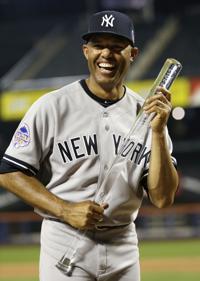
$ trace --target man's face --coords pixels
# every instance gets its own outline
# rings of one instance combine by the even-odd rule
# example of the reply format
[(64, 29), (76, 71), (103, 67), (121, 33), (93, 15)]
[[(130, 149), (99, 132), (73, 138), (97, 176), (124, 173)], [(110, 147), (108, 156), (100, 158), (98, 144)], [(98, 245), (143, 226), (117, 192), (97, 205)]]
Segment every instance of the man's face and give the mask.
[(103, 34), (99, 35), (95, 35), (91, 37), (87, 44), (83, 44), (83, 51), (86, 58), (88, 62), (88, 66), (90, 73), (91, 77), (95, 80), (95, 82), (101, 86), (111, 88), (123, 82), (124, 77), (128, 70), (131, 60), (136, 56), (137, 52), (137, 48), (133, 48), (130, 44), (128, 40), (108, 34)]

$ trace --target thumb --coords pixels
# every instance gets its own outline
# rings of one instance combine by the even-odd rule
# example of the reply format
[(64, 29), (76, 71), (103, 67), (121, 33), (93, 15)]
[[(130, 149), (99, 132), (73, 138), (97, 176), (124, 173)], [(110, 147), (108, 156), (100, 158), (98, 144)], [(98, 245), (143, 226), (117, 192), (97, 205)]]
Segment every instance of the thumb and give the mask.
[(103, 203), (100, 205), (103, 209), (107, 209), (109, 206), (109, 204), (107, 203)]

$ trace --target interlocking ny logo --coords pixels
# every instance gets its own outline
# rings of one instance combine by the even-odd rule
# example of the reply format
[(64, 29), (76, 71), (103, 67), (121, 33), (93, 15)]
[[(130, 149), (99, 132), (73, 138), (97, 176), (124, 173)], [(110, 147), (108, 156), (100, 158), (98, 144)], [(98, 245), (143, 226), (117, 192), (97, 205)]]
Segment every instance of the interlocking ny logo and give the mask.
[(113, 22), (115, 19), (112, 14), (111, 16), (110, 14), (109, 18), (107, 14), (106, 14), (102, 17), (102, 21), (101, 26), (104, 26), (105, 24), (106, 27), (111, 26), (109, 27), (113, 27)]

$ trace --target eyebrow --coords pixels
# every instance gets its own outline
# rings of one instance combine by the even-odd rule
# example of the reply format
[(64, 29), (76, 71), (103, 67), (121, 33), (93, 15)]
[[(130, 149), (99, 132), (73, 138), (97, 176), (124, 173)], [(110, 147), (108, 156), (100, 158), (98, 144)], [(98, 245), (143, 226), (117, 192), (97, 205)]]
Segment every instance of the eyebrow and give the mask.
[[(99, 35), (95, 35), (91, 36), (89, 39), (88, 37), (88, 42), (99, 43), (103, 42), (101, 41), (104, 40), (105, 36), (104, 39), (102, 36), (100, 39)], [(130, 42), (128, 40), (124, 39), (121, 38), (121, 39), (116, 36), (113, 35), (112, 38), (113, 43), (118, 43), (127, 44), (125, 43), (130, 44)]]
[[(129, 42), (127, 41), (123, 41), (123, 42), (120, 40), (112, 40), (111, 46), (112, 45), (113, 45), (117, 44), (123, 46), (125, 46), (129, 44)], [(97, 44), (101, 44), (103, 45), (108, 43), (106, 42), (101, 41), (103, 40), (97, 39), (91, 39), (86, 43)]]

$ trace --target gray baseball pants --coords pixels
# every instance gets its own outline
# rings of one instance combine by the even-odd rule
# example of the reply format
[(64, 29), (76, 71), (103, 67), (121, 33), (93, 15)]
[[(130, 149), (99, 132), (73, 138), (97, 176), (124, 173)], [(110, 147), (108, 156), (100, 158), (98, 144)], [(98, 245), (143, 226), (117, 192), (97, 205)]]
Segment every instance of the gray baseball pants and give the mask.
[[(137, 243), (137, 237), (134, 224), (123, 227), (104, 230), (87, 231), (85, 234), (65, 224), (45, 219), (42, 224), (41, 235), (40, 269), (40, 281), (112, 281), (140, 281), (140, 276), (139, 253)], [(64, 254), (70, 259), (74, 254), (74, 263), (75, 265), (72, 272), (72, 276), (69, 277), (65, 275), (55, 266)]]

